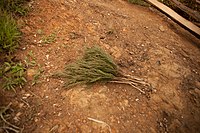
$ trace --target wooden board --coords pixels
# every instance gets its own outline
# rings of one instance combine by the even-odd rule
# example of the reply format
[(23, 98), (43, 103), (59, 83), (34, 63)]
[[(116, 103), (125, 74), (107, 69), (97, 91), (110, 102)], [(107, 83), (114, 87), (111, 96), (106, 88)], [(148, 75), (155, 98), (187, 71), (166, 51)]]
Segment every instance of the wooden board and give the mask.
[(168, 7), (160, 2), (156, 0), (145, 0), (162, 11), (168, 15), (177, 22), (189, 30), (193, 33), (199, 38), (200, 38), (200, 28), (191, 22), (187, 20)]

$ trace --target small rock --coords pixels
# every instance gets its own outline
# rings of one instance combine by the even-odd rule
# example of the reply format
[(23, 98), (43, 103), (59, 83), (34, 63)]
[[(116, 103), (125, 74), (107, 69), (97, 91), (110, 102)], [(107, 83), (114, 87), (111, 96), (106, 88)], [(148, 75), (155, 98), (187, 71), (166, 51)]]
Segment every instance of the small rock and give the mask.
[(38, 122), (39, 121), (38, 118), (34, 118), (36, 119), (33, 121)]
[(62, 97), (66, 97), (67, 94), (64, 90), (61, 94)]
[(130, 55), (134, 55), (134, 52), (129, 52)]
[(32, 95), (30, 94), (23, 94), (26, 95), (21, 98), (26, 99)]
[(61, 116), (62, 113), (60, 112), (59, 111), (58, 116)]
[(196, 88), (195, 87), (194, 91), (197, 95), (198, 94), (199, 97), (200, 95), (200, 90)]
[(200, 89), (200, 82), (198, 81), (195, 82), (196, 87)]
[(129, 105), (129, 101), (128, 100), (124, 100), (124, 105), (127, 106)]
[(32, 94), (27, 94), (29, 93), (25, 94), (26, 97), (30, 97), (31, 95)]
[(65, 82), (61, 80), (60, 79), (60, 83), (64, 84), (63, 83)]
[(122, 54), (122, 50), (119, 48), (115, 46), (111, 49), (112, 54), (115, 58), (119, 58)]
[(160, 26), (159, 29), (160, 31), (164, 32), (165, 30), (163, 26)]
[(20, 103), (19, 106), (19, 108), (22, 108), (24, 105), (24, 103)]
[(156, 60), (156, 64), (160, 66), (161, 65), (161, 61), (159, 59), (157, 62)]
[(49, 59), (49, 55), (46, 55), (47, 61)]
[(15, 115), (14, 120), (17, 122), (21, 119), (19, 118), (22, 113), (20, 112), (19, 112)]
[(53, 107), (59, 107), (59, 105), (57, 104), (53, 104)]
[(40, 36), (43, 32), (41, 29), (38, 29), (37, 32)]
[(33, 80), (35, 74), (37, 74), (37, 71), (33, 69), (27, 69), (27, 79), (29, 80)]

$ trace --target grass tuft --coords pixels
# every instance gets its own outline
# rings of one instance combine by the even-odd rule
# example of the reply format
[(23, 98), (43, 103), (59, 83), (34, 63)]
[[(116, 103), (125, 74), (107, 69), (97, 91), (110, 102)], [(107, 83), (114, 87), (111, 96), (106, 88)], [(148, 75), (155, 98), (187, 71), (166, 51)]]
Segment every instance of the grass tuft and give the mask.
[(0, 9), (5, 10), (5, 11), (14, 13), (22, 16), (27, 14), (28, 10), (28, 8), (25, 8), (24, 5), (25, 2), (29, 0), (0, 0)]
[(17, 27), (17, 25), (15, 21), (12, 17), (12, 16), (3, 11), (0, 11), (0, 53), (3, 52), (7, 52), (5, 53), (9, 52), (9, 53), (14, 51), (18, 46), (19, 43), (18, 42), (19, 36), (20, 38), (20, 33)]
[(12, 63), (4, 62), (3, 66), (0, 69), (0, 78), (2, 78), (3, 82), (3, 88), (9, 90), (13, 90), (15, 91), (14, 87), (20, 86), (22, 89), (22, 84), (23, 86), (26, 81), (25, 76), (25, 71), (24, 66), (20, 63)]

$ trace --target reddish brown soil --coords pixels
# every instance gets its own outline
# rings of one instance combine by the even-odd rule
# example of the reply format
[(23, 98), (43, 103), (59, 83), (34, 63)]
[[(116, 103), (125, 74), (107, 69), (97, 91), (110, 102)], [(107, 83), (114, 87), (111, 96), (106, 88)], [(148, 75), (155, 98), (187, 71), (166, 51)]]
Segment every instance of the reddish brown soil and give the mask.
[[(199, 40), (154, 9), (130, 4), (122, 0), (35, 0), (31, 3), (33, 8), (27, 17), (22, 18), (19, 22), (23, 36), (21, 49), (18, 52), (16, 57), (24, 61), (31, 51), (33, 55), (31, 59), (36, 61), (38, 65), (27, 68), (27, 73), (28, 82), (23, 89), (17, 89), (17, 94), (6, 91), (1, 91), (4, 106), (11, 101), (18, 121), (16, 119), (11, 122), (23, 128), (23, 133), (98, 133), (102, 132), (123, 133), (155, 133), (159, 132), (164, 133), (196, 133), (200, 132), (200, 57)], [(84, 85), (75, 87), (70, 90), (64, 90), (62, 80), (51, 78), (50, 75), (55, 72), (63, 70), (65, 64), (72, 62), (79, 57), (83, 53), (84, 47), (94, 45), (95, 43), (111, 54), (120, 67), (129, 74), (145, 79), (154, 87), (153, 91), (148, 98), (129, 86), (116, 84), (99, 84), (89, 87)], [(38, 83), (32, 86), (33, 75), (40, 68), (45, 71), (39, 75)], [(50, 40), (48, 44), (41, 42), (42, 39), (54, 33), (55, 39)]]

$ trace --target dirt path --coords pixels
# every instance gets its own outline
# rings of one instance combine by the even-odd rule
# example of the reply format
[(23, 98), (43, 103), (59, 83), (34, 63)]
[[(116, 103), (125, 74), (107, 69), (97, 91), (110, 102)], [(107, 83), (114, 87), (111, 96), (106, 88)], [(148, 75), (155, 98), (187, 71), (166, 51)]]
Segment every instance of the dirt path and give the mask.
[[(29, 82), (17, 95), (7, 94), (10, 92), (2, 92), (3, 95), (7, 95), (12, 100), (16, 110), (16, 118), (15, 123), (24, 126), (24, 133), (78, 133), (76, 132), (91, 133), (107, 132), (118, 133), (146, 133), (167, 132), (196, 133), (200, 131), (200, 50), (198, 47), (200, 43), (197, 39), (152, 8), (147, 8), (130, 4), (122, 0), (36, 0), (32, 3), (33, 9), (28, 16), (18, 21), (22, 26), (23, 38), (24, 43), (21, 50), (17, 55), (18, 59), (26, 60), (28, 67), (28, 75)], [(49, 77), (52, 73), (62, 70), (65, 64), (72, 62), (82, 54), (85, 46), (91, 46), (95, 44), (99, 45), (113, 56), (118, 65), (128, 73), (143, 78), (153, 85), (154, 89), (149, 99), (130, 87), (125, 85), (107, 84), (97, 84), (90, 87), (82, 86), (78, 86), (70, 90), (62, 89), (63, 81)], [(37, 73), (39, 76), (39, 82), (32, 86), (33, 75)], [(26, 58), (36, 62), (36, 64), (28, 62)], [(39, 74), (39, 69), (44, 71)]]

